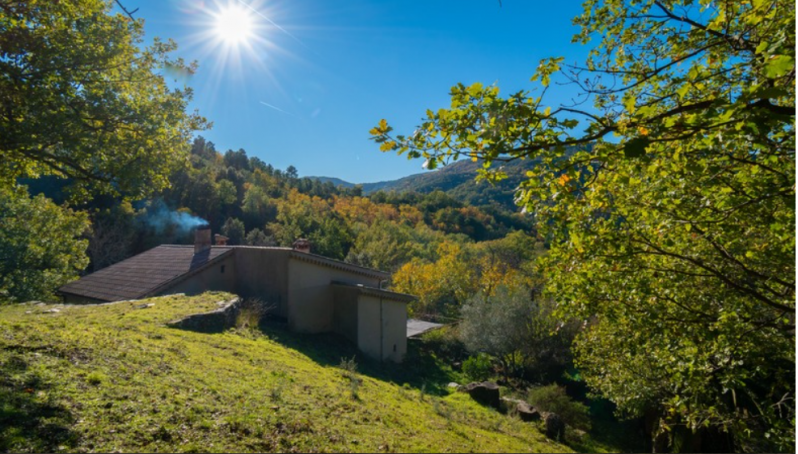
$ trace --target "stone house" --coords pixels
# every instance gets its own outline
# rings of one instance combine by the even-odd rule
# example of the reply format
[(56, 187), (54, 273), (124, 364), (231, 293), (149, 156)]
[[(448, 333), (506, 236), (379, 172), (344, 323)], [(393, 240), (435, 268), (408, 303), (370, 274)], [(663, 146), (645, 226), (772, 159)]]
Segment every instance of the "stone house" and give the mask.
[(297, 241), (293, 248), (273, 247), (229, 246), (224, 244), (225, 238), (217, 236), (217, 245), (211, 246), (210, 228), (200, 228), (195, 231), (195, 245), (162, 245), (69, 283), (58, 289), (66, 303), (100, 303), (179, 293), (192, 295), (211, 290), (232, 292), (244, 298), (257, 298), (267, 303), (273, 314), (286, 320), (291, 330), (306, 333), (335, 332), (351, 340), (363, 352), (374, 359), (401, 362), (406, 352), (407, 338), (407, 305), (414, 296), (383, 290), (382, 286), (391, 276), (387, 273), (350, 264), (311, 253), (308, 242)]

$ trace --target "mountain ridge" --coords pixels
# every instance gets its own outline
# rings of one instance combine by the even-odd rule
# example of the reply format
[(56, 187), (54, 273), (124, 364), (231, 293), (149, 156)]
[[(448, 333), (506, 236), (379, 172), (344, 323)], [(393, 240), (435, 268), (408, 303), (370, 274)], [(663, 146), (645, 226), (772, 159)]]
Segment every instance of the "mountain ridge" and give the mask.
[(497, 204), (514, 211), (518, 209), (514, 202), (514, 194), (519, 185), (526, 177), (526, 172), (536, 166), (537, 160), (519, 160), (506, 163), (500, 167), (507, 173), (508, 178), (495, 184), (484, 181), (477, 182), (475, 179), (477, 170), (482, 167), (482, 162), (459, 160), (437, 170), (414, 174), (393, 180), (359, 184), (348, 182), (339, 178), (320, 176), (309, 176), (304, 178), (313, 179), (348, 188), (361, 187), (364, 195), (369, 195), (379, 191), (415, 192), (426, 193), (440, 190), (456, 198), (476, 206)]

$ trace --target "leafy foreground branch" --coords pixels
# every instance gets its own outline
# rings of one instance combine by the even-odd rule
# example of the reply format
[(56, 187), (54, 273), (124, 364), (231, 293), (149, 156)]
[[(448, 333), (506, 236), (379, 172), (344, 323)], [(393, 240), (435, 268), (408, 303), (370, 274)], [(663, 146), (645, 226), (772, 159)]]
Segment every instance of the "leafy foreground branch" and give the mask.
[[(532, 215), (552, 246), (542, 263), (547, 274), (548, 292), (558, 301), (560, 317), (584, 319), (587, 327), (576, 340), (576, 360), (588, 384), (611, 400), (628, 416), (649, 416), (655, 448), (701, 450), (719, 442), (727, 450), (792, 451), (794, 444), (795, 386), (795, 8), (791, 1), (587, 1), (576, 22), (583, 29), (573, 40), (582, 44), (598, 39), (584, 64), (564, 66), (560, 57), (542, 61), (533, 77), (543, 88), (540, 97), (521, 92), (502, 98), (496, 86), (453, 86), (450, 109), (431, 111), (411, 135), (395, 135), (385, 119), (370, 131), (382, 150), (425, 159), (427, 169), (465, 156), (484, 163), (479, 177), (494, 181), (504, 176), (492, 163), (536, 158), (540, 163), (518, 190), (517, 203)], [(544, 99), (553, 77), (580, 86), (583, 103), (551, 108)]]

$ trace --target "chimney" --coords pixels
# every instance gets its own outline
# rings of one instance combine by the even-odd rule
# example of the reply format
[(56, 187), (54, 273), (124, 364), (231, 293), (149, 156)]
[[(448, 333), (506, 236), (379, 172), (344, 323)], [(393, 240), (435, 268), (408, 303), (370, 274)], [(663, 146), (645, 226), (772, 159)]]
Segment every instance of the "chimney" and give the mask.
[(211, 230), (209, 225), (205, 225), (203, 226), (199, 226), (195, 231), (194, 254), (201, 253), (210, 249), (211, 247)]
[(229, 238), (223, 235), (219, 234), (214, 234), (214, 241), (215, 245), (220, 246), (226, 246), (229, 239)]
[(307, 253), (311, 253), (311, 245), (310, 241), (304, 238), (298, 238), (293, 244), (293, 249), (299, 252)]

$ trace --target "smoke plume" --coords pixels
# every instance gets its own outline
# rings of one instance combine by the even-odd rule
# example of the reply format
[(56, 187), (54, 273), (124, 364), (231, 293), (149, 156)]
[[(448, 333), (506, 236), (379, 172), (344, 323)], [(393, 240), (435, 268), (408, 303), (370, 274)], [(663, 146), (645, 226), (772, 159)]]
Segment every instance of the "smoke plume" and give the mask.
[(161, 200), (156, 200), (151, 202), (146, 208), (146, 212), (143, 216), (143, 221), (148, 225), (155, 229), (157, 233), (160, 233), (172, 230), (188, 231), (196, 227), (209, 224), (206, 220), (186, 212), (171, 209)]

